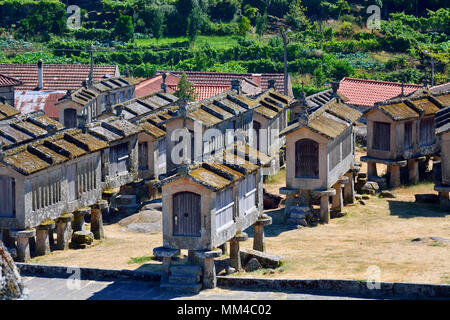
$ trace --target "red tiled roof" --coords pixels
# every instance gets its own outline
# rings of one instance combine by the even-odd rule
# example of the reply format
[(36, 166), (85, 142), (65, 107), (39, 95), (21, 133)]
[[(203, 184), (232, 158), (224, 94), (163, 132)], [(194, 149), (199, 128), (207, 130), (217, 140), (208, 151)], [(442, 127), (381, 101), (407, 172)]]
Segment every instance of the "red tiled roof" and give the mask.
[(40, 110), (44, 111), (47, 116), (54, 119), (59, 119), (59, 110), (55, 103), (66, 94), (66, 91), (61, 90), (59, 91), (19, 91), (21, 90), (15, 92), (15, 104), (16, 108), (23, 114), (27, 114), (35, 111)]
[[(207, 99), (231, 89), (231, 80), (227, 82), (223, 81), (210, 81), (200, 80), (197, 82), (187, 79), (193, 84), (196, 95), (196, 101)], [(154, 77), (143, 81), (137, 85), (135, 89), (136, 97), (141, 97), (160, 90), (163, 82), (162, 75), (158, 75)], [(247, 94), (257, 94), (261, 92), (259, 85), (250, 79), (244, 78), (242, 84), (242, 91)], [(166, 81), (168, 92), (172, 93), (178, 90), (178, 82), (180, 78), (178, 75), (167, 73)], [(231, 77), (231, 79), (236, 79), (236, 77)]]
[[(186, 71), (165, 71), (177, 76), (181, 76), (185, 72), (189, 81), (196, 85), (221, 86), (230, 86), (232, 80), (243, 80), (245, 79), (253, 82), (263, 90), (268, 90), (268, 83), (269, 79), (275, 79), (276, 83), (275, 84), (277, 92), (284, 92), (284, 74), (280, 73), (266, 73), (262, 74), (248, 73), (230, 73), (208, 72)], [(292, 96), (292, 89), (288, 88), (289, 95)]]
[[(398, 96), (402, 93), (402, 84), (400, 83), (372, 80), (348, 78), (345, 78), (341, 80), (338, 92), (349, 99), (346, 103), (350, 105), (369, 107), (373, 107), (376, 102), (382, 102)], [(409, 84), (404, 84), (404, 95), (407, 95), (421, 88), (421, 85)]]
[[(82, 82), (88, 78), (90, 70), (90, 65), (72, 64), (74, 65), (52, 64), (43, 64), (43, 86), (42, 90), (59, 90), (78, 89), (82, 84)], [(24, 83), (15, 90), (34, 90), (38, 84), (38, 69), (37, 64), (0, 64), (0, 73), (19, 80)], [(117, 65), (94, 65), (94, 81), (102, 80), (104, 76), (108, 74), (112, 77), (120, 76)]]
[(2, 74), (0, 74), (0, 87), (18, 86), (22, 84), (22, 82), (18, 80)]

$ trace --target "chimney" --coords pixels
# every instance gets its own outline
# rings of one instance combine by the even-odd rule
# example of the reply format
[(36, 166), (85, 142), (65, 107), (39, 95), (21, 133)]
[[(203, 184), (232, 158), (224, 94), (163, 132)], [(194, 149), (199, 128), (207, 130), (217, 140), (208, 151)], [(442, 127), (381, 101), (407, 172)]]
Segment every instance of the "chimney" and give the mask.
[(167, 88), (166, 79), (167, 75), (164, 71), (162, 74), (163, 83), (161, 85), (161, 89), (165, 92), (163, 93), (167, 93)]
[(276, 90), (276, 80), (274, 79), (269, 79), (268, 82), (268, 88), (271, 89), (272, 89)]
[(240, 94), (242, 89), (241, 84), (241, 80), (235, 79), (237, 80), (232, 80), (231, 83), (231, 89), (237, 91), (238, 94)]
[(43, 62), (41, 58), (38, 62), (38, 83), (37, 90), (42, 90), (43, 88)]

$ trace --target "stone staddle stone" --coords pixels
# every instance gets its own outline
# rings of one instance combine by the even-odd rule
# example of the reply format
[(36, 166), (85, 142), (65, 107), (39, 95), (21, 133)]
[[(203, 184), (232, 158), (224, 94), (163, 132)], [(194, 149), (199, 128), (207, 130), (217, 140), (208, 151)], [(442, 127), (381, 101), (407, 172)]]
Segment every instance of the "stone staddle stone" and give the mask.
[(153, 249), (153, 255), (156, 257), (168, 258), (172, 258), (178, 256), (179, 252), (179, 250), (178, 249), (174, 249), (162, 247), (158, 247)]
[(267, 226), (272, 224), (272, 217), (265, 215), (261, 215), (255, 223), (255, 225)]
[(11, 230), (10, 232), (10, 236), (14, 238), (30, 238), (35, 236), (36, 234), (36, 230), (34, 229), (30, 229), (26, 230)]
[(69, 213), (67, 213), (62, 215), (56, 219), (56, 222), (68, 222), (73, 220), (73, 214)]
[(198, 257), (206, 259), (213, 258), (217, 258), (221, 256), (222, 254), (222, 250), (218, 248), (217, 249), (211, 250), (196, 250), (195, 252)]
[(47, 221), (40, 224), (40, 225), (36, 227), (37, 229), (44, 230), (51, 230), (55, 228), (56, 227), (56, 223), (53, 221)]
[(248, 234), (244, 232), (240, 232), (235, 235), (233, 239), (236, 241), (241, 242), (248, 240)]

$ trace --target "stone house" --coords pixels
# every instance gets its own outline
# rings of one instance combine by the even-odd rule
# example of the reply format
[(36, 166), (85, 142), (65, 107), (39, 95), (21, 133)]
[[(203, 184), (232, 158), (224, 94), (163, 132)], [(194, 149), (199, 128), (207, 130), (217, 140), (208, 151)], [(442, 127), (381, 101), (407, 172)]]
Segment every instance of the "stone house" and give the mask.
[[(164, 264), (164, 270), (170, 270), (170, 258), (166, 255), (175, 254), (181, 249), (187, 249), (189, 253), (189, 259), (191, 263), (195, 263), (197, 258), (204, 258), (203, 283), (204, 287), (215, 287), (215, 273), (212, 258), (219, 256), (221, 251), (216, 249), (230, 241), (230, 257), (232, 265), (240, 269), (239, 241), (244, 241), (247, 237), (243, 231), (255, 224), (262, 218), (263, 206), (263, 175), (261, 171), (262, 167), (270, 165), (271, 159), (265, 155), (252, 149), (247, 145), (236, 145), (231, 146), (218, 155), (210, 158), (205, 162), (190, 164), (190, 160), (178, 167), (176, 173), (168, 177), (162, 181), (163, 217), (163, 247), (154, 249), (155, 255), (165, 257)], [(254, 235), (259, 248), (263, 248), (264, 235)], [(169, 276), (163, 274), (163, 281)]]
[(70, 91), (55, 104), (59, 109), (59, 121), (68, 128), (76, 127), (78, 124), (77, 115), (86, 115), (88, 123), (100, 118), (113, 114), (113, 110), (112, 106), (129, 100), (133, 99), (135, 95), (134, 91), (135, 81), (128, 78), (119, 77), (117, 78), (106, 78), (103, 80), (94, 82), (90, 85), (85, 81), (82, 87), (73, 92)]
[[(440, 162), (434, 162), (433, 170), (435, 171), (435, 190), (439, 192), (441, 209), (445, 211), (450, 211), (450, 201), (449, 197), (450, 189), (450, 106), (448, 106), (436, 112), (436, 135), (440, 137), (441, 149), (441, 155)], [(450, 104), (450, 96), (447, 95), (447, 104)]]
[(329, 197), (333, 195), (333, 203), (332, 210), (341, 212), (343, 207), (343, 199), (342, 188), (344, 187), (344, 193), (349, 202), (353, 202), (355, 148), (354, 133), (354, 124), (361, 116), (360, 112), (345, 105), (339, 97), (335, 97), (318, 108), (308, 109), (284, 130), (279, 134), (286, 137), (286, 187), (281, 189), (279, 193), (286, 194), (286, 211), (294, 218), (293, 211), (309, 212), (314, 198), (321, 198), (321, 220), (326, 223), (329, 219)]
[(368, 163), (368, 177), (377, 177), (376, 163), (381, 163), (388, 166), (389, 185), (392, 189), (401, 185), (401, 176), (407, 176), (410, 183), (417, 183), (419, 179), (419, 166), (423, 174), (430, 157), (439, 155), (440, 147), (439, 138), (435, 134), (435, 113), (448, 105), (448, 99), (449, 93), (443, 93), (439, 95), (433, 95), (427, 90), (419, 90), (409, 96), (391, 100), (387, 102), (379, 104), (365, 114), (367, 118), (367, 155), (360, 160)]

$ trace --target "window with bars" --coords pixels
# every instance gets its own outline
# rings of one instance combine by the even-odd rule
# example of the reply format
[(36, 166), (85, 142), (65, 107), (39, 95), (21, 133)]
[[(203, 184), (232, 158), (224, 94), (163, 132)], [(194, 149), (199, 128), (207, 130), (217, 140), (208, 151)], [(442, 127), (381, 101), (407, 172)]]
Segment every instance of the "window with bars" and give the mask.
[(307, 139), (301, 139), (296, 142), (295, 147), (295, 155), (296, 177), (315, 178), (319, 178), (319, 144), (313, 140)]
[(409, 121), (404, 123), (404, 149), (407, 150), (411, 149), (412, 147), (412, 128), (413, 122), (411, 121)]
[(96, 175), (96, 170), (97, 162), (96, 158), (92, 158), (83, 161), (77, 164), (77, 177), (78, 193), (80, 194), (94, 190), (97, 186)]
[(342, 156), (343, 160), (345, 158), (352, 153), (352, 149), (353, 137), (352, 133), (349, 133), (345, 138), (342, 144)]
[(386, 151), (390, 151), (390, 127), (391, 127), (390, 123), (378, 122), (374, 122), (373, 125), (373, 149)]
[(434, 119), (432, 118), (424, 118), (426, 119), (421, 119), (420, 124), (420, 143), (422, 146), (426, 146), (431, 145), (434, 143), (434, 132), (435, 128)]
[(42, 209), (52, 205), (56, 204), (62, 200), (61, 183), (61, 173), (59, 169), (58, 171), (37, 177), (32, 181), (32, 210), (34, 211)]
[(232, 188), (227, 188), (216, 193), (216, 229), (219, 229), (228, 225), (233, 222), (233, 210), (234, 204), (232, 192)]

